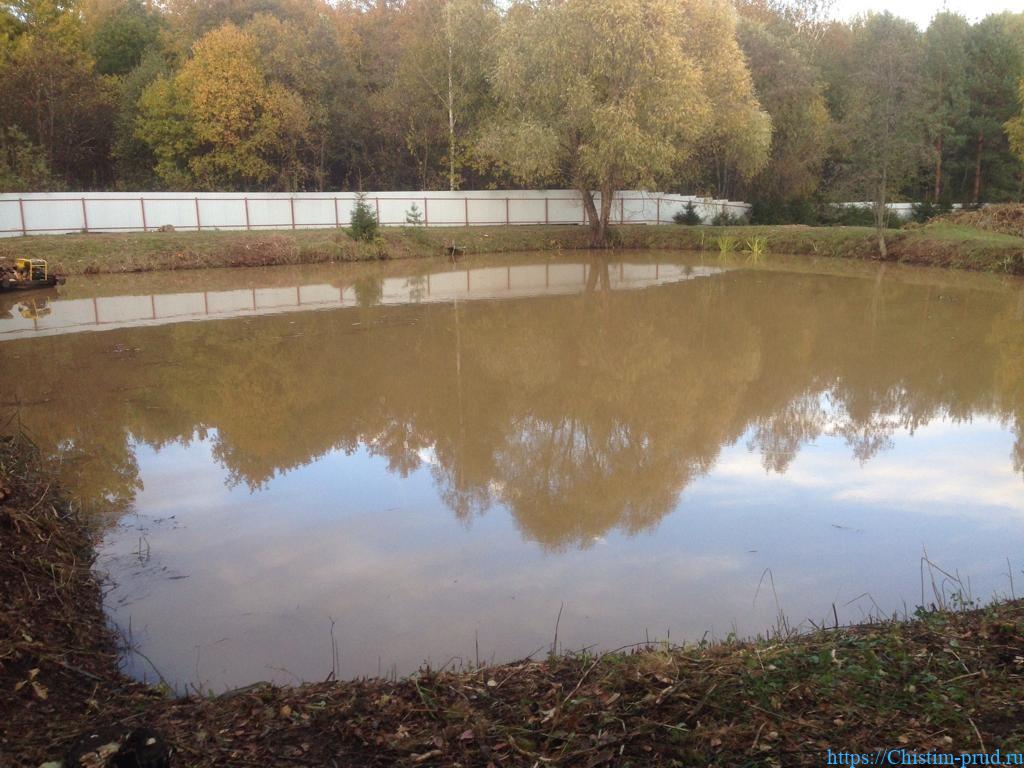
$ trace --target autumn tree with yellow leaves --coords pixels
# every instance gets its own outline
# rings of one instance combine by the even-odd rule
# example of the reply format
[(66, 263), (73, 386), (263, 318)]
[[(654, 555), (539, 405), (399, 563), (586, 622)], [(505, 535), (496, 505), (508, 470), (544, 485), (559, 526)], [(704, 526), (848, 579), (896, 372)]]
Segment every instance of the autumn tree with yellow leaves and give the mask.
[(525, 183), (550, 183), (565, 179), (581, 194), (596, 247), (606, 243), (615, 189), (632, 187), (660, 187), (673, 181), (703, 145), (728, 152), (744, 173), (755, 173), (765, 163), (771, 133), (769, 116), (760, 109), (736, 37), (734, 12), (725, 0), (610, 0), (598, 3), (585, 0), (558, 0), (541, 4), (519, 3), (511, 7), (497, 42), (498, 61), (493, 80), (500, 110), (481, 141), (481, 149), (500, 167)]

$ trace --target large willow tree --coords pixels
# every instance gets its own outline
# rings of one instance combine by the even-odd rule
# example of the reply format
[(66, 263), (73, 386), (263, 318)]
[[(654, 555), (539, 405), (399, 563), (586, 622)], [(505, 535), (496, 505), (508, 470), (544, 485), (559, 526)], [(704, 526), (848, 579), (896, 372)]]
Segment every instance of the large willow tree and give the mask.
[(625, 187), (657, 187), (679, 178), (700, 146), (726, 148), (742, 172), (754, 173), (765, 163), (770, 136), (770, 119), (759, 107), (735, 34), (735, 15), (726, 0), (545, 0), (513, 4), (498, 40), (498, 62), (493, 78), (500, 111), (481, 141), (482, 152), (522, 183), (569, 183), (581, 193), (593, 233), (593, 245), (605, 244), (614, 190)]

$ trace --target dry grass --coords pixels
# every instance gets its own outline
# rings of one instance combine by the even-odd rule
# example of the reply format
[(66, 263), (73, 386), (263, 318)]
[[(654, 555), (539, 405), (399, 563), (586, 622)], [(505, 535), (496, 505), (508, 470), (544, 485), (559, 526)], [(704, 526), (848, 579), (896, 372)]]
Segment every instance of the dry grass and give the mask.
[[(586, 250), (589, 246), (589, 229), (581, 226), (540, 226), (427, 228), (423, 227), (383, 228), (379, 239), (371, 243), (352, 240), (344, 230), (323, 229), (268, 232), (160, 232), (125, 234), (84, 234), (0, 239), (0, 260), (21, 255), (47, 259), (69, 275), (222, 267), (255, 266), (434, 257), (443, 256), (451, 245), (470, 255), (533, 251)], [(869, 260), (878, 257), (876, 234), (870, 227), (747, 226), (710, 227), (622, 225), (611, 229), (611, 244), (618, 249), (717, 250), (719, 241), (768, 243), (772, 253)], [(891, 261), (1024, 275), (1024, 238), (939, 221), (925, 226), (888, 232)]]
[(976, 210), (955, 211), (940, 217), (938, 221), (985, 231), (999, 233), (1016, 237), (1024, 237), (1024, 204), (997, 204), (987, 205)]

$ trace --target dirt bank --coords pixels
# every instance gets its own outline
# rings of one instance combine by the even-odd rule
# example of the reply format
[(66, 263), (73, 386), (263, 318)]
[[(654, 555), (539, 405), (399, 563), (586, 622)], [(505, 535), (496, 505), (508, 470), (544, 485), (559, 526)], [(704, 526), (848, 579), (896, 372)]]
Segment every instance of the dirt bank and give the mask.
[(162, 691), (129, 681), (118, 673), (115, 639), (103, 623), (100, 587), (89, 568), (92, 558), (89, 532), (63, 498), (30, 442), (21, 438), (0, 440), (0, 766), (35, 766), (60, 757), (74, 737), (89, 729), (116, 724), (154, 728), (174, 746), (176, 766), (495, 766), (824, 765), (828, 751), (865, 752), (885, 748), (951, 753), (1024, 749), (1024, 602), (1011, 602), (969, 612), (923, 612), (917, 620), (820, 631), (790, 639), (668, 648), (625, 649), (599, 656), (578, 655), (485, 668), (472, 673), (426, 672), (402, 681), (327, 682), (296, 687), (257, 686), (215, 698), (168, 699)]
[[(27, 256), (45, 258), (69, 274), (132, 272), (211, 267), (257, 266), (440, 256), (452, 245), (468, 254), (587, 249), (590, 232), (583, 226), (517, 226), (513, 227), (430, 228), (383, 228), (379, 239), (372, 243), (354, 241), (342, 230), (302, 230), (267, 233), (243, 232), (165, 232), (24, 237), (0, 240), (0, 259)], [(769, 253), (864, 259), (877, 258), (877, 244), (874, 229), (859, 227), (766, 226), (762, 227), (707, 227), (623, 225), (612, 228), (613, 245), (617, 248), (719, 251), (723, 237), (738, 251), (748, 250), (756, 238), (764, 239)], [(889, 232), (890, 261), (1024, 275), (1024, 238), (945, 222)]]

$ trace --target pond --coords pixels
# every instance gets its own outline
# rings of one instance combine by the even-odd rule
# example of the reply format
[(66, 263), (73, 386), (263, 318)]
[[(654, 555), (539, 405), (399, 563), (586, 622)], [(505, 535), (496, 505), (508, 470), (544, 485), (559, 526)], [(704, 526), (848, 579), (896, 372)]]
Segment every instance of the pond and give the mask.
[(584, 253), (479, 259), (76, 278), (53, 292), (6, 298), (0, 308), (0, 425), (20, 424), (59, 465), (63, 482), (104, 533), (96, 568), (107, 576), (107, 613), (132, 648), (124, 664), (138, 677), (213, 692), (254, 682), (407, 674), (427, 661), (435, 667), (507, 661), (558, 649), (613, 648), (650, 639), (692, 641), (912, 611), (921, 602), (983, 600), (1024, 588), (1024, 283), (984, 276), (828, 260), (615, 252), (606, 260)]

